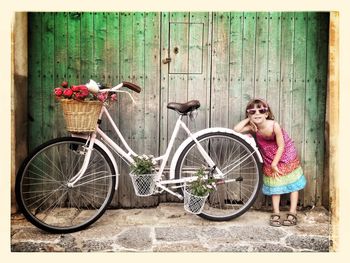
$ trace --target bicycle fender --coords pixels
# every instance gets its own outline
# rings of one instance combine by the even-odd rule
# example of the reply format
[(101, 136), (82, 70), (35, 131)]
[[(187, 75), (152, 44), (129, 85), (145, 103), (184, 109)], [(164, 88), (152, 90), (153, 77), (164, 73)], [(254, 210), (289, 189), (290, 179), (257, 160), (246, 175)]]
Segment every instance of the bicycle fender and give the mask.
[[(234, 130), (226, 128), (216, 127), (212, 127), (214, 128), (209, 128), (201, 130), (192, 135), (196, 138), (205, 134), (213, 132), (223, 132), (236, 135), (237, 136), (241, 138), (249, 144), (255, 151), (261, 163), (263, 162), (263, 160), (255, 142), (254, 138), (247, 135), (236, 132)], [(172, 159), (170, 170), (169, 179), (174, 179), (175, 177), (175, 168), (179, 157), (182, 152), (185, 148), (193, 139), (189, 136), (179, 147), (176, 151)]]
[[(112, 164), (114, 168), (116, 177), (116, 181), (115, 190), (117, 190), (118, 186), (119, 172), (117, 164), (115, 159), (112, 153), (109, 149), (104, 143), (97, 139), (95, 139), (95, 144), (97, 145), (104, 150), (112, 162)], [(73, 137), (77, 137), (85, 139), (89, 138), (88, 137), (87, 135), (76, 134), (72, 134)]]

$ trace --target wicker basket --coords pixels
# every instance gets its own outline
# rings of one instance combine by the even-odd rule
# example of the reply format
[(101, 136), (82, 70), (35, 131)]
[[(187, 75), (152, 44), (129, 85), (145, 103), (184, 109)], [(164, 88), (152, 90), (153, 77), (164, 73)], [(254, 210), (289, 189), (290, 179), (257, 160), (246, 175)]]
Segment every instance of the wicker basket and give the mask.
[(82, 133), (91, 132), (95, 131), (96, 126), (98, 119), (103, 103), (99, 101), (85, 101), (81, 102), (76, 100), (61, 99), (61, 104), (63, 111), (66, 124), (66, 127), (69, 132)]

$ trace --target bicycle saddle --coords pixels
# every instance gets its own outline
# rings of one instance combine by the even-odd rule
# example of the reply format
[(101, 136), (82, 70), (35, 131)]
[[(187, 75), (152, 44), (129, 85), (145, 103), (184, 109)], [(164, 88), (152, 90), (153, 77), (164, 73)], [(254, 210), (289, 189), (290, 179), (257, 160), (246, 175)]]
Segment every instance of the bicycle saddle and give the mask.
[(185, 103), (180, 103), (172, 102), (168, 103), (167, 108), (173, 110), (174, 110), (181, 114), (186, 114), (190, 112), (199, 108), (200, 106), (200, 102), (197, 100), (192, 100)]

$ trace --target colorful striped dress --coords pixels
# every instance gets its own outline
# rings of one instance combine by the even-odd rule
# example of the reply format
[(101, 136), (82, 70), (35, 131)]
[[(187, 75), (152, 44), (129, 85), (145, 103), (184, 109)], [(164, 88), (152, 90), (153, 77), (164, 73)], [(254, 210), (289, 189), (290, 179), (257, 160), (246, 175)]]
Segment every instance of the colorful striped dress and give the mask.
[(263, 167), (263, 188), (262, 190), (265, 195), (285, 194), (300, 190), (304, 188), (306, 184), (306, 179), (303, 173), (294, 143), (288, 135), (286, 131), (282, 129), (285, 146), (283, 153), (277, 167), (283, 174), (277, 178), (272, 176), (273, 172), (271, 165), (278, 148), (275, 133), (268, 137), (264, 136), (258, 132), (256, 134), (257, 143), (264, 162)]

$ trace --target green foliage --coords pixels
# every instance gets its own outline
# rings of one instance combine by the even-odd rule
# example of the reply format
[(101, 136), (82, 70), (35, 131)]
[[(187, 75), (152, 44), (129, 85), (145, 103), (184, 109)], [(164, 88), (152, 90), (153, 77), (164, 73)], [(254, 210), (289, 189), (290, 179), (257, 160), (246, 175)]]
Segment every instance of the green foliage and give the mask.
[(131, 164), (131, 173), (140, 175), (141, 174), (151, 174), (155, 172), (155, 168), (156, 162), (154, 161), (152, 156), (148, 156), (145, 155), (141, 156), (134, 157), (134, 162), (135, 163)]
[(205, 176), (204, 169), (202, 168), (198, 170), (194, 175), (196, 178), (196, 180), (192, 181), (188, 186), (188, 188), (191, 194), (198, 196), (204, 196), (211, 192), (215, 189), (215, 183), (213, 179), (205, 179)]

